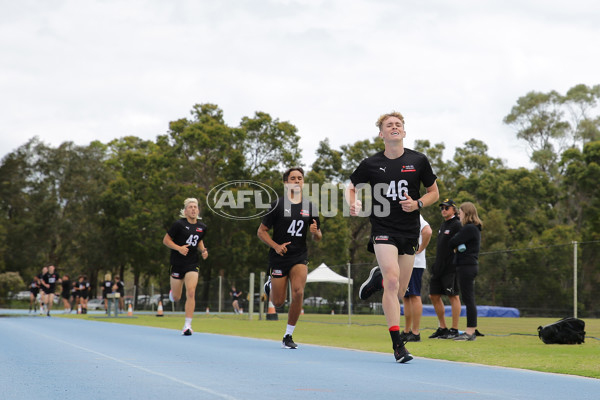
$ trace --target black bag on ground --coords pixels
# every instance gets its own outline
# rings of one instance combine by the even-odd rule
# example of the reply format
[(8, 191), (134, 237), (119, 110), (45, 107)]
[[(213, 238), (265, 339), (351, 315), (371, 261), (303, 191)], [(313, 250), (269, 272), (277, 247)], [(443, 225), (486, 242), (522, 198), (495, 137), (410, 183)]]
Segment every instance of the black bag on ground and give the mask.
[(585, 321), (572, 317), (568, 317), (547, 325), (538, 327), (538, 337), (546, 344), (580, 344), (584, 342), (585, 336)]

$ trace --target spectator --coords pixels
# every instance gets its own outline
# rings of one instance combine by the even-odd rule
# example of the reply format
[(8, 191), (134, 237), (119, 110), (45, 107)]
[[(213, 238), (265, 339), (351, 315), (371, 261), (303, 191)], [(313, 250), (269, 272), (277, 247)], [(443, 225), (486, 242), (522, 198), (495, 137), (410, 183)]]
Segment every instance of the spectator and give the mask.
[(403, 299), (404, 307), (405, 327), (403, 335), (407, 342), (420, 342), (420, 323), (423, 309), (421, 296), (422, 278), (426, 265), (426, 249), (430, 241), (432, 235), (432, 231), (428, 222), (420, 215), (420, 226), (419, 247), (415, 254), (415, 258), (414, 265), (408, 287)]
[[(441, 214), (444, 219), (438, 232), (436, 252), (436, 257), (431, 269), (430, 288), (430, 298), (438, 319), (439, 327), (429, 338), (452, 339), (458, 336), (458, 327), (461, 310), (461, 305), (459, 295), (459, 288), (454, 261), (454, 253), (449, 244), (450, 239), (461, 229), (461, 225), (457, 213), (455, 202), (451, 199), (446, 199), (439, 205)], [(446, 295), (451, 305), (452, 325), (449, 330), (445, 320), (445, 307), (441, 295)]]
[(463, 202), (459, 209), (459, 215), (462, 225), (461, 230), (451, 238), (449, 244), (455, 251), (455, 261), (459, 284), (461, 289), (463, 303), (466, 305), (467, 321), (467, 326), (465, 332), (453, 339), (461, 341), (473, 341), (476, 339), (477, 321), (477, 310), (475, 301), (474, 280), (478, 273), (478, 258), (480, 249), (482, 222), (479, 218), (475, 205), (470, 202)]

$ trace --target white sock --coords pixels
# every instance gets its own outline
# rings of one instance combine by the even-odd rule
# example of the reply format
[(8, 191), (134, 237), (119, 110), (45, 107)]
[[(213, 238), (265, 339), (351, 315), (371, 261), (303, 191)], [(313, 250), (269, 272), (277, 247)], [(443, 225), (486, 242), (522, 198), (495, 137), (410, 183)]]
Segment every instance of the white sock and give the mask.
[(293, 335), (293, 333), (295, 328), (296, 327), (288, 324), (286, 327), (286, 331), (285, 335), (291, 335), (289, 336)]
[(191, 328), (192, 320), (192, 318), (185, 318), (185, 322), (184, 327), (189, 328)]

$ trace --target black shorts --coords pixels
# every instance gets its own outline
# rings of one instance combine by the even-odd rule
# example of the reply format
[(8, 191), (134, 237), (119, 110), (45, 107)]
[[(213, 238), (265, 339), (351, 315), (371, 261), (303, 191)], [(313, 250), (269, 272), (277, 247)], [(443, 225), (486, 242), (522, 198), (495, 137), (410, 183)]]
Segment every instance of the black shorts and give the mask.
[(449, 272), (437, 277), (432, 276), (430, 279), (430, 294), (439, 295), (454, 296), (459, 295), (460, 291), (459, 290), (458, 280), (456, 272)]
[(39, 288), (34, 289), (30, 290), (30, 292), (35, 296), (33, 297), (37, 297), (37, 296), (39, 293)]
[(372, 235), (367, 247), (368, 251), (374, 253), (374, 244), (385, 244), (394, 245), (398, 250), (398, 255), (414, 255), (418, 249), (419, 245), (418, 242), (418, 238), (413, 239), (409, 239), (401, 237), (394, 237), (386, 235)]
[(297, 256), (287, 257), (280, 257), (282, 258), (279, 262), (269, 261), (269, 273), (272, 278), (280, 278), (288, 276), (293, 266), (298, 265), (296, 264), (308, 265), (309, 262), (307, 257), (307, 253), (303, 253)]
[(85, 291), (81, 291), (79, 295), (80, 298), (84, 299), (88, 299), (89, 295), (87, 290)]
[(55, 293), (55, 289), (53, 288), (47, 288), (43, 287), (41, 288), (44, 294), (53, 294)]
[(405, 293), (404, 297), (415, 296), (421, 296), (422, 278), (425, 268), (413, 268), (411, 276), (406, 293)]
[(62, 292), (61, 295), (61, 297), (68, 300), (70, 297), (70, 292)]
[(170, 269), (170, 276), (175, 279), (182, 280), (188, 272), (195, 272), (199, 273), (199, 267), (196, 265), (192, 265), (190, 266), (171, 266)]

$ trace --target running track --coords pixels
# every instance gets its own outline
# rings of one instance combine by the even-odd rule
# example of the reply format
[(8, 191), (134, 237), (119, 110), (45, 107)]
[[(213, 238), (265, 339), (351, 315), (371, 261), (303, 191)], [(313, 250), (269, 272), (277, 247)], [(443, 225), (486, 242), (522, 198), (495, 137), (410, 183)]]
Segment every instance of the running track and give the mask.
[(38, 317), (0, 318), (0, 398), (10, 400), (32, 399), (155, 399), (168, 400), (191, 399), (322, 399), (335, 400), (420, 399), (541, 400), (568, 398), (600, 399), (600, 380), (512, 369), (416, 358), (408, 364), (396, 364), (391, 354), (347, 350), (300, 344), (299, 350), (282, 350), (279, 342), (220, 335), (195, 333), (192, 337), (181, 337), (179, 331), (85, 320)]

